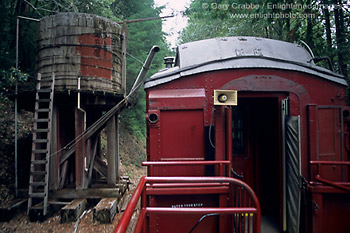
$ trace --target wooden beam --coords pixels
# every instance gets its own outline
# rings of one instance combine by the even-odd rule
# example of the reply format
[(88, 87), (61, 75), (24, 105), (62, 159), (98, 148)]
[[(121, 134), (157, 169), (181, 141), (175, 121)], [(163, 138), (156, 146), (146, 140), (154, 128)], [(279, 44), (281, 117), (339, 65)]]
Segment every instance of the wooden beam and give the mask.
[(115, 144), (116, 148), (116, 157), (115, 161), (116, 173), (116, 178), (118, 182), (121, 176), (120, 167), (120, 159), (119, 142), (119, 114), (116, 114), (116, 118), (115, 116), (116, 122), (116, 140)]
[(60, 189), (62, 189), (64, 186), (68, 171), (68, 161), (65, 161), (62, 168), (60, 172), (59, 188)]
[[(92, 172), (94, 167), (94, 163), (97, 152), (97, 147), (99, 143), (97, 142), (99, 142), (98, 138), (95, 138), (95, 139), (92, 144), (93, 144), (92, 155), (91, 160), (89, 166), (87, 178), (87, 181), (88, 185), (91, 185), (92, 181)], [(99, 134), (98, 136), (100, 136)]]
[(64, 199), (81, 198), (99, 198), (116, 197), (120, 198), (122, 194), (121, 195), (120, 189), (116, 187), (117, 188), (91, 188), (84, 190), (70, 189), (66, 189), (56, 190), (51, 193), (50, 192), (50, 197), (56, 199), (60, 199), (60, 198)]
[(131, 194), (128, 194), (124, 195), (122, 199), (119, 203), (118, 210), (119, 208), (119, 212), (124, 212), (131, 198)]
[(107, 123), (107, 183), (110, 185), (115, 185), (116, 183), (117, 174), (116, 165), (117, 149), (116, 144), (117, 142), (116, 137), (117, 139), (116, 124), (116, 117), (112, 117)]
[(60, 156), (60, 165), (62, 165), (75, 151), (75, 147), (73, 146), (71, 147), (66, 151), (64, 152), (62, 156)]
[(18, 199), (6, 204), (6, 206), (2, 206), (0, 209), (0, 222), (4, 222), (4, 221), (8, 222), (9, 221), (14, 217), (25, 210), (27, 207), (27, 203), (28, 199)]
[(86, 199), (75, 199), (69, 204), (65, 206), (61, 209), (61, 223), (74, 222), (76, 221), (85, 209), (86, 207), (87, 202)]
[[(87, 140), (91, 137), (97, 133), (101, 131), (107, 122), (109, 120), (119, 111), (124, 107), (127, 106), (128, 100), (129, 99), (125, 98), (121, 101), (111, 109), (86, 130), (85, 130), (83, 135), (84, 135), (85, 140)], [(75, 140), (74, 140), (68, 144), (72, 145), (66, 149), (68, 150), (64, 152), (60, 158), (60, 165), (61, 165), (74, 153), (76, 148), (74, 146)]]
[(111, 223), (116, 213), (119, 211), (117, 207), (120, 200), (119, 198), (103, 198), (93, 209), (93, 222), (96, 223)]
[[(85, 144), (86, 142), (84, 136), (81, 140), (77, 141), (75, 145), (75, 183), (76, 189), (83, 189), (84, 187), (85, 171), (84, 173), (85, 151)], [(79, 108), (75, 108), (75, 136), (76, 138), (80, 136), (84, 131), (84, 118), (83, 113), (82, 113), (77, 109)]]
[(101, 177), (106, 178), (107, 176), (107, 167), (103, 160), (99, 157), (95, 157), (94, 168), (95, 171), (100, 174)]

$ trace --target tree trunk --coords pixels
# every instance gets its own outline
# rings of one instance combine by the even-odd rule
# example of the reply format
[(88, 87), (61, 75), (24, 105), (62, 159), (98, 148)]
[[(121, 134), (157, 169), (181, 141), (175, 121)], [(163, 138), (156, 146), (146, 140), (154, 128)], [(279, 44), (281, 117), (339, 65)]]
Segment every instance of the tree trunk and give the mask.
[[(327, 44), (330, 51), (332, 48), (332, 43), (331, 32), (330, 15), (329, 11), (327, 7), (324, 8), (325, 24), (325, 28), (326, 32)], [(326, 7), (328, 5), (328, 1), (326, 0), (324, 0), (323, 3)]]
[[(314, 45), (312, 37), (312, 19), (308, 17), (306, 20), (307, 20), (306, 37), (306, 41), (308, 45), (312, 48), (315, 47), (312, 45)], [(310, 9), (306, 9), (305, 12), (308, 15), (312, 14), (311, 13)], [(306, 4), (308, 7), (311, 3), (311, 1), (309, 0), (307, 0), (306, 3)]]
[(345, 46), (345, 42), (344, 23), (344, 18), (343, 11), (341, 7), (342, 5), (342, 1), (340, 0), (334, 0), (334, 3), (337, 7), (334, 8), (334, 13), (336, 28), (336, 36), (337, 48), (337, 52), (339, 67), (340, 72), (346, 76), (347, 78), (347, 66), (344, 61), (345, 53), (346, 52), (344, 48)]

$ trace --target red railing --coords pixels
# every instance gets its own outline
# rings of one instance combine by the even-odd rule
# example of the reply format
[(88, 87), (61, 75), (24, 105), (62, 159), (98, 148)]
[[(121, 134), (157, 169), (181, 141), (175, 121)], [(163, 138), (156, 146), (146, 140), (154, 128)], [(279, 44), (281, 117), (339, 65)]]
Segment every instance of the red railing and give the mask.
[[(119, 223), (114, 232), (115, 233), (124, 233), (127, 229), (138, 202), (141, 196), (141, 210), (138, 221), (135, 228), (135, 233), (141, 232), (148, 228), (145, 225), (146, 215), (159, 214), (183, 215), (187, 214), (191, 215), (196, 214), (216, 214), (221, 216), (226, 215), (232, 216), (232, 221), (231, 225), (235, 232), (249, 232), (260, 233), (261, 212), (259, 202), (253, 190), (245, 183), (237, 179), (225, 177), (142, 177)], [(147, 206), (147, 189), (154, 187), (170, 187), (172, 183), (176, 187), (180, 186), (186, 188), (187, 194), (191, 192), (191, 188), (196, 183), (195, 187), (199, 187), (199, 183), (208, 186), (215, 184), (217, 186), (224, 186), (231, 187), (230, 192), (232, 207), (205, 207), (183, 208), (159, 207), (151, 207)], [(153, 189), (153, 196), (155, 193)]]
[(344, 161), (310, 161), (310, 164), (316, 166), (316, 174), (314, 179), (319, 182), (347, 192), (350, 192), (350, 182), (338, 182), (329, 180), (322, 177), (321, 178), (320, 171), (322, 166), (350, 166), (350, 162)]
[(226, 165), (226, 170), (227, 174), (230, 174), (230, 161), (223, 160), (221, 161), (152, 161), (142, 162), (142, 166), (147, 166), (149, 169), (149, 175), (153, 177), (154, 172), (153, 168), (156, 166), (190, 166), (201, 165), (205, 166), (212, 165), (219, 166), (219, 176), (224, 176), (224, 171), (223, 166)]

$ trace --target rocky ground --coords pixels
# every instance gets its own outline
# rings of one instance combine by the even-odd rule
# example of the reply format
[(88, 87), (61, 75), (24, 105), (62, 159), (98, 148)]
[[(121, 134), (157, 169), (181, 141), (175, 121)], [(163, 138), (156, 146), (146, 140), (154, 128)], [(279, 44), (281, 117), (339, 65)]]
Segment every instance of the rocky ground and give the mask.
[[(15, 232), (58, 232), (113, 232), (122, 214), (117, 214), (111, 224), (95, 224), (92, 220), (92, 210), (93, 206), (87, 209), (86, 213), (81, 219), (80, 223), (75, 222), (62, 224), (60, 222), (60, 213), (59, 211), (43, 222), (30, 222), (25, 212), (20, 213), (14, 218), (8, 222), (0, 222), (0, 233)], [(7, 206), (9, 202), (13, 201), (14, 197), (14, 169), (13, 140), (13, 117), (9, 111), (8, 115), (5, 114), (0, 120), (0, 163), (2, 167), (0, 170), (0, 207)], [(129, 193), (131, 193), (136, 186), (141, 176), (146, 175), (146, 168), (140, 166), (141, 161), (145, 160), (145, 142), (138, 139), (127, 129), (125, 125), (121, 124), (120, 133), (120, 142), (121, 146), (120, 150), (121, 158), (121, 173), (130, 177), (131, 184)], [(32, 113), (28, 112), (22, 112), (19, 116), (19, 123), (20, 133), (19, 138), (25, 138), (31, 136), (31, 125)], [(30, 144), (25, 146), (30, 148)], [(23, 148), (24, 145), (19, 144)]]

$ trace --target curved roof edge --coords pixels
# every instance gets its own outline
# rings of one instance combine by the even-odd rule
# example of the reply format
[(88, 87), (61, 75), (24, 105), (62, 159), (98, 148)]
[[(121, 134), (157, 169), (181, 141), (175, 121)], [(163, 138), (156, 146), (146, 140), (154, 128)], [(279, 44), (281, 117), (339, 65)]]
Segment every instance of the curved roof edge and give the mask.
[(175, 67), (162, 70), (150, 77), (145, 83), (145, 89), (169, 82), (182, 77), (205, 72), (232, 69), (280, 69), (300, 72), (314, 75), (339, 84), (347, 86), (348, 85), (343, 76), (321, 67), (316, 66), (312, 61), (312, 57), (305, 49), (298, 45), (282, 41), (261, 38), (249, 37), (230, 37), (226, 38), (217, 38), (187, 43), (178, 46), (178, 49)]

